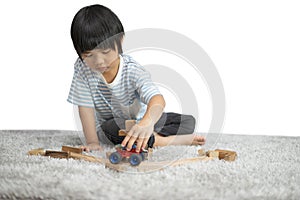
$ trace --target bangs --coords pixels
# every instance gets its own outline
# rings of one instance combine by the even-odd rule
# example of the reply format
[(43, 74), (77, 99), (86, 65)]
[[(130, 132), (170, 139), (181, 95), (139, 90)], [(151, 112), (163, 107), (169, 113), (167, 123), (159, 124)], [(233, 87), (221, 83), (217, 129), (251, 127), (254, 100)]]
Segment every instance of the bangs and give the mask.
[(78, 53), (82, 54), (82, 53), (93, 50), (94, 49), (111, 49), (116, 50), (115, 46), (116, 47), (117, 46), (119, 53), (122, 53), (122, 49), (118, 48), (121, 47), (121, 41), (124, 35), (124, 33), (120, 33), (120, 34), (115, 35), (107, 38), (102, 36), (96, 36), (98, 37), (93, 36), (91, 37), (87, 36), (83, 38), (82, 39), (79, 44), (78, 46), (80, 47)]

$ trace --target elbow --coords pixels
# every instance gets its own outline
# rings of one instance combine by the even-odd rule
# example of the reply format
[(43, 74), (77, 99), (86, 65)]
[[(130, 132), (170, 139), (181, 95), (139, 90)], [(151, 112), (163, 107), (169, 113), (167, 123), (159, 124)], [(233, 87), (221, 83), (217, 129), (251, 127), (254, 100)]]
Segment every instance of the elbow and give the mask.
[(162, 105), (164, 109), (166, 106), (166, 102), (163, 96), (162, 97)]
[(160, 108), (161, 106), (162, 110), (165, 108), (166, 104), (164, 97), (160, 94), (158, 95), (153, 96), (148, 104), (148, 105), (152, 106), (155, 105), (157, 106), (158, 104)]
[(163, 96), (164, 95), (158, 95), (160, 99), (161, 104), (160, 102), (161, 106), (162, 104), (163, 110), (165, 108), (166, 104), (166, 102)]

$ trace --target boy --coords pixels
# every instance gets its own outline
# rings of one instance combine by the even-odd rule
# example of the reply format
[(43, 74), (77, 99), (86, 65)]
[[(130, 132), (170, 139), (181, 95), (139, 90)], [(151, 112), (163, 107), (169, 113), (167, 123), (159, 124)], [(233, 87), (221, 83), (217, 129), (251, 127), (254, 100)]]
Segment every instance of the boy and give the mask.
[[(80, 118), (87, 145), (82, 147), (86, 151), (102, 149), (99, 142), (110, 142), (114, 144), (120, 144), (127, 147), (127, 150), (131, 150), (133, 144), (136, 144), (136, 151), (139, 152), (141, 148), (156, 146), (164, 146), (169, 144), (180, 145), (201, 145), (205, 143), (205, 138), (192, 134), (195, 126), (195, 120), (192, 116), (173, 113), (164, 113), (165, 101), (158, 89), (151, 80), (149, 73), (140, 65), (129, 56), (122, 53), (122, 43), (124, 35), (124, 30), (122, 24), (116, 15), (109, 9), (101, 5), (92, 5), (80, 9), (73, 19), (71, 27), (71, 37), (76, 51), (79, 57), (75, 63), (73, 79), (68, 98), (68, 101), (78, 106)], [(118, 136), (118, 130), (125, 128), (125, 120), (131, 119), (138, 120), (125, 137)]]

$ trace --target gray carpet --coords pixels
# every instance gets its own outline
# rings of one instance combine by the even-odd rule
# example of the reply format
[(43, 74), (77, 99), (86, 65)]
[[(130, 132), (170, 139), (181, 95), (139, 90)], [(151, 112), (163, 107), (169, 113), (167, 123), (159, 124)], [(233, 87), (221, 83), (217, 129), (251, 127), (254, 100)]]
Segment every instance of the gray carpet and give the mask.
[[(193, 163), (176, 167), (165, 167), (163, 170), (145, 173), (141, 173), (134, 170), (120, 173), (105, 168), (104, 165), (71, 159), (67, 160), (36, 156), (26, 156), (27, 151), (35, 148), (58, 149), (63, 145), (81, 146), (78, 132), (72, 131), (28, 131), (0, 131), (0, 199), (297, 199), (300, 199), (300, 137), (256, 136), (222, 134), (221, 136), (213, 134), (208, 135), (208, 144), (205, 148), (220, 148), (234, 150), (238, 153), (238, 159), (233, 162), (227, 162), (220, 160)], [(155, 149), (151, 160), (172, 160), (184, 157), (191, 157), (196, 155), (197, 147), (180, 147), (171, 146)], [(99, 156), (104, 156), (105, 152), (94, 152), (90, 155)], [(104, 151), (111, 151), (112, 147), (106, 146)]]

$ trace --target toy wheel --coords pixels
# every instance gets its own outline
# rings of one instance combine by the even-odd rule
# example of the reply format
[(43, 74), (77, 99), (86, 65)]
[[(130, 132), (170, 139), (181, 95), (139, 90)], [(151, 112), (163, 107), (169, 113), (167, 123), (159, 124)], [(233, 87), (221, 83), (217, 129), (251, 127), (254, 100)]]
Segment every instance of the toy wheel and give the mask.
[(113, 153), (109, 156), (110, 163), (111, 162), (113, 164), (117, 164), (122, 160), (122, 156), (119, 154), (121, 153), (115, 152)]
[(142, 156), (138, 154), (132, 154), (129, 159), (129, 161), (132, 166), (136, 166), (140, 164), (142, 160)]
[(143, 152), (141, 153), (140, 154), (143, 162), (146, 158), (148, 156), (146, 155), (148, 154)]

